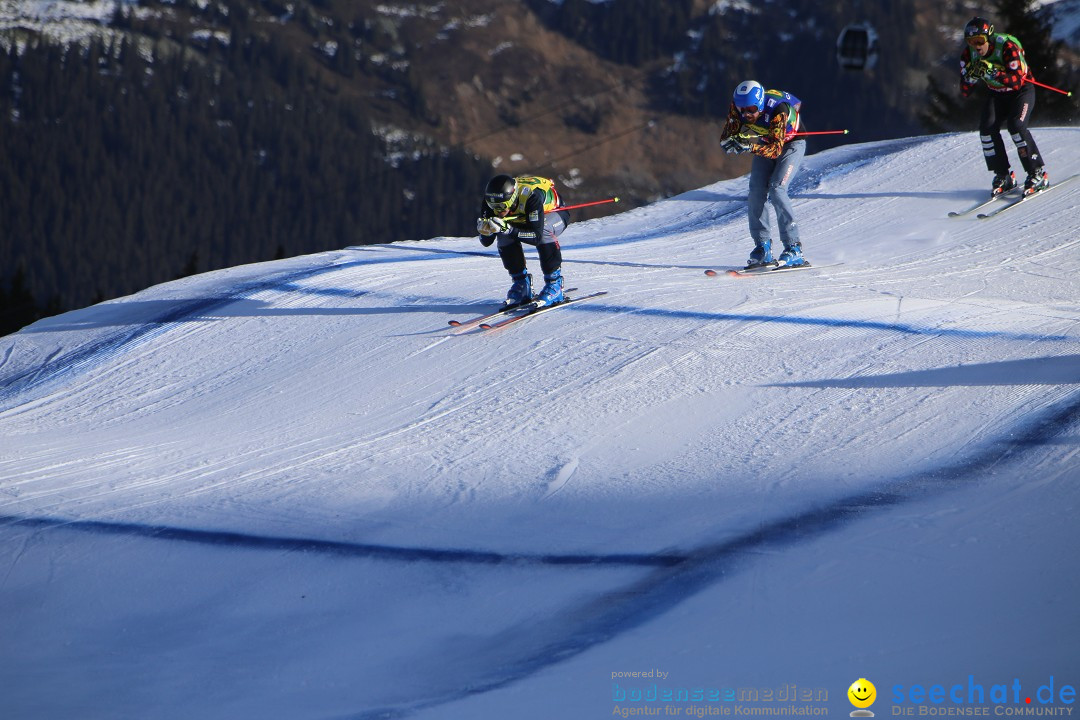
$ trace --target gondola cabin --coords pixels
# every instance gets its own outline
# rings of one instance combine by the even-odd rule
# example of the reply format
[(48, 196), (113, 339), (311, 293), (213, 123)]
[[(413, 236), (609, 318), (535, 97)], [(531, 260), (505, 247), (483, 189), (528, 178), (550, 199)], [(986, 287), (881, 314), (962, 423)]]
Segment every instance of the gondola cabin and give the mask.
[(878, 58), (879, 50), (878, 36), (875, 30), (870, 25), (863, 23), (847, 25), (841, 32), (837, 41), (837, 59), (842, 68), (848, 70), (867, 70), (873, 68)]

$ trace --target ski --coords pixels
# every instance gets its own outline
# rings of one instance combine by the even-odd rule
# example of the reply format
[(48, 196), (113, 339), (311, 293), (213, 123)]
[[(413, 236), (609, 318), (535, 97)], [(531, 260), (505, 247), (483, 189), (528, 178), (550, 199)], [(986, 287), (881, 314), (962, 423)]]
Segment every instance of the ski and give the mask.
[(1016, 188), (993, 196), (989, 199), (976, 205), (961, 211), (950, 211), (947, 217), (961, 217), (977, 211), (994, 204), (999, 200), (1002, 200), (1016, 196), (1015, 192)]
[(451, 327), (467, 329), (516, 310), (527, 306), (527, 303), (508, 305), (504, 306), (493, 312), (466, 320), (460, 320), (452, 319), (447, 322)]
[(1068, 177), (1030, 195), (1024, 196), (1017, 200), (994, 210), (990, 212), (977, 215), (978, 219), (983, 220), (995, 217), (1008, 210), (1014, 208), (1031, 199), (1042, 195), (1066, 184), (1080, 176), (1080, 173)]
[(562, 302), (556, 304), (537, 307), (535, 303), (519, 307), (524, 310), (498, 322), (490, 323), (482, 323), (478, 326), (483, 330), (494, 330), (506, 327), (527, 318), (531, 318), (549, 311), (565, 307), (572, 304), (606, 295), (608, 291), (599, 291), (590, 294), (566, 299)]
[[(452, 319), (447, 322), (451, 327), (461, 329), (469, 329), (505, 314), (530, 306), (532, 301), (510, 305), (505, 305), (492, 312), (466, 320), (460, 320)], [(565, 292), (573, 292), (577, 288), (570, 288)]]
[(732, 277), (750, 277), (778, 273), (790, 273), (802, 270), (813, 269), (819, 269), (825, 267), (833, 267), (842, 263), (836, 263), (828, 265), (813, 265), (808, 262), (801, 265), (795, 266), (781, 266), (773, 264), (748, 268), (731, 268), (720, 271), (710, 269), (705, 271), (705, 274), (710, 277), (716, 277), (722, 272), (726, 275)]

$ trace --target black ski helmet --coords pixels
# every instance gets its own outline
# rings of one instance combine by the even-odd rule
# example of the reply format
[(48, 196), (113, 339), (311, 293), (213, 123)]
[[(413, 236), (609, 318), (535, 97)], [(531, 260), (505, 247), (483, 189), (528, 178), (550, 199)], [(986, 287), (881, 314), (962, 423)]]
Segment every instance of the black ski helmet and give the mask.
[(507, 211), (516, 199), (517, 191), (517, 181), (509, 175), (502, 174), (494, 177), (489, 181), (485, 190), (485, 202), (489, 208), (499, 211)]
[(973, 17), (967, 24), (964, 29), (964, 35), (965, 39), (981, 35), (988, 37), (992, 35), (994, 31), (994, 26), (987, 20), (981, 17)]

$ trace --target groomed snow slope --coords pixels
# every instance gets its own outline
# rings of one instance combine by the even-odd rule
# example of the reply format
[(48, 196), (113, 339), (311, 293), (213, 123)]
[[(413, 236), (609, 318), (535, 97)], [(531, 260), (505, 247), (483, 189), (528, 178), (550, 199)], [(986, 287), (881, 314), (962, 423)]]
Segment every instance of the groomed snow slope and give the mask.
[[(845, 147), (810, 156), (793, 189), (810, 271), (745, 279), (705, 277), (704, 269), (739, 266), (748, 255), (744, 176), (606, 219), (570, 225), (562, 240), (568, 285), (610, 294), (495, 332), (452, 333), (446, 321), (488, 311), (509, 284), (497, 256), (468, 237), (364, 246), (200, 275), (34, 324), (0, 343), (0, 718), (607, 718), (625, 686), (826, 688), (832, 716), (848, 713), (847, 687), (863, 676), (878, 684), (877, 715), (897, 713), (891, 687), (965, 682), (1080, 685), (1080, 565), (1076, 516), (1080, 462), (1080, 180), (989, 221), (945, 216), (982, 198), (989, 183), (975, 134), (966, 133)], [(1080, 129), (1037, 129), (1053, 182), (1080, 170)], [(614, 672), (668, 672), (663, 680), (613, 678)]]

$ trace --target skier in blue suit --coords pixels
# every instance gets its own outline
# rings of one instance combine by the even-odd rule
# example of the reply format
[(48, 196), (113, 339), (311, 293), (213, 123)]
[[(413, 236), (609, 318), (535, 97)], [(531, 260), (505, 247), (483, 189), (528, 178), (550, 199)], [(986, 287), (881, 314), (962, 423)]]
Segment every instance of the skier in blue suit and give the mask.
[[(806, 151), (806, 141), (796, 136), (801, 127), (801, 101), (789, 93), (778, 90), (766, 90), (756, 81), (749, 80), (740, 83), (734, 92), (727, 121), (721, 135), (721, 146), (729, 153), (750, 152), (754, 154), (749, 183), (748, 208), (750, 233), (755, 245), (747, 264), (748, 268), (766, 265), (797, 266), (808, 264), (802, 254), (802, 246), (788, 191), (791, 182), (800, 167)], [(766, 204), (770, 200), (777, 217), (777, 229), (784, 248), (777, 261), (773, 259)]]

